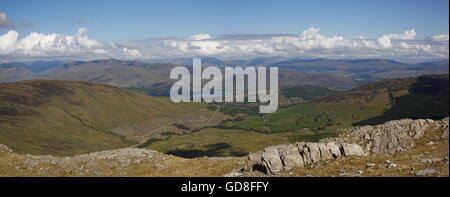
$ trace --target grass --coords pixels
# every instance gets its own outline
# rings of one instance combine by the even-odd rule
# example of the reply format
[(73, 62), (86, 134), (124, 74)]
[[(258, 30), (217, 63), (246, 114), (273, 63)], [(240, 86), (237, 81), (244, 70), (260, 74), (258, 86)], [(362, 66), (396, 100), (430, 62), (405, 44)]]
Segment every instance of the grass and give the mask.
[(281, 89), (281, 93), (284, 97), (289, 98), (294, 98), (292, 97), (301, 98), (305, 100), (312, 100), (317, 98), (326, 96), (337, 93), (338, 91), (331, 90), (327, 88), (322, 87), (310, 86), (306, 85), (304, 86), (298, 86), (285, 88)]
[(111, 132), (113, 128), (125, 125), (133, 125), (141, 122), (164, 117), (170, 119), (176, 118), (180, 115), (194, 113), (200, 109), (206, 109), (207, 104), (195, 103), (186, 103), (176, 104), (171, 102), (168, 98), (156, 97), (151, 97), (138, 93), (111, 86), (85, 82), (41, 80), (34, 80), (12, 83), (6, 83), (0, 84), (0, 144), (5, 144), (20, 153), (47, 154), (67, 156), (84, 153), (130, 146), (132, 143), (124, 140), (124, 138)]
[(377, 124), (396, 119), (413, 118), (434, 118), (439, 119), (448, 116), (448, 75), (440, 75), (436, 76), (427, 76), (416, 78), (409, 78), (380, 81), (368, 84), (358, 88), (317, 99), (311, 102), (280, 108), (276, 113), (264, 115), (255, 115), (249, 114), (238, 121), (231, 121), (225, 122), (218, 127), (222, 128), (226, 128), (248, 130), (267, 133), (268, 132), (294, 132), (302, 129), (319, 130), (330, 130), (350, 127), (354, 125)]
[(146, 148), (177, 156), (188, 158), (207, 156), (245, 156), (249, 152), (255, 152), (261, 150), (265, 147), (280, 144), (290, 143), (300, 141), (316, 141), (321, 138), (326, 137), (336, 136), (338, 132), (332, 131), (326, 131), (314, 132), (308, 131), (267, 134), (249, 131), (230, 129), (207, 128), (200, 131), (184, 135), (176, 135), (167, 140), (159, 141), (152, 143), (148, 146)]
[(223, 123), (222, 127), (231, 128), (257, 131), (280, 132), (292, 132), (303, 129), (321, 130), (328, 129), (335, 129), (349, 127), (354, 122), (376, 116), (383, 113), (386, 109), (389, 101), (385, 99), (381, 98), (377, 101), (385, 101), (385, 103), (375, 103), (366, 105), (362, 105), (357, 103), (352, 104), (344, 103), (324, 103), (316, 104), (310, 103), (298, 105), (282, 109), (275, 113), (263, 116), (249, 116), (241, 121)]

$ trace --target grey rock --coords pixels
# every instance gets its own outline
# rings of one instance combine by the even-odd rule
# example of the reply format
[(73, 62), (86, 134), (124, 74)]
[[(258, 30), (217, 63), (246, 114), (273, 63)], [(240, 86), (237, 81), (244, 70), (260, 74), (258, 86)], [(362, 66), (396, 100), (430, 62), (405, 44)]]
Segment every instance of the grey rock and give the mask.
[(265, 148), (262, 154), (262, 161), (263, 163), (271, 174), (278, 174), (283, 171), (283, 164), (280, 157), (278, 150), (276, 147), (272, 146), (273, 147), (269, 147)]
[(13, 151), (8, 147), (6, 145), (0, 144), (0, 153), (12, 153)]
[(303, 147), (302, 156), (304, 160), (304, 164), (307, 165), (312, 164), (313, 162), (311, 158), (311, 155), (309, 151), (308, 147)]
[(238, 177), (242, 176), (242, 173), (236, 172), (231, 172), (226, 174), (225, 173), (224, 177)]
[(393, 163), (389, 163), (385, 166), (388, 168), (393, 168), (397, 167), (397, 164)]
[(437, 163), (443, 161), (443, 159), (439, 158), (422, 158), (417, 161), (420, 163)]
[(262, 167), (263, 165), (261, 152), (256, 152), (258, 153), (252, 153), (248, 154), (248, 160), (245, 167), (245, 171), (249, 171), (249, 172), (253, 171), (255, 167)]
[(315, 163), (321, 160), (321, 156), (319, 146), (317, 143), (308, 143), (310, 142), (306, 143), (306, 145), (308, 148), (310, 154), (311, 162), (314, 163)]
[(416, 172), (415, 175), (418, 176), (425, 176), (430, 175), (439, 174), (439, 172), (433, 169), (429, 168), (425, 169), (424, 169)]
[(330, 142), (326, 144), (327, 148), (329, 149), (331, 153), (334, 158), (337, 158), (341, 156), (341, 152), (339, 146), (341, 145), (334, 143), (336, 142)]
[(357, 144), (342, 143), (341, 146), (343, 150), (345, 156), (365, 156), (366, 154), (362, 148)]
[(280, 153), (280, 156), (284, 166), (285, 170), (289, 170), (295, 167), (303, 166), (304, 164), (304, 162), (299, 150), (297, 146), (292, 144), (281, 147), (278, 148), (278, 149)]
[(322, 160), (326, 160), (333, 159), (333, 156), (330, 150), (325, 143), (319, 143), (319, 151), (320, 149), (321, 158)]
[(374, 167), (376, 165), (373, 163), (367, 163), (366, 166), (368, 168)]
[[(313, 167), (318, 164), (317, 162), (323, 160), (323, 161), (344, 156), (365, 156), (371, 154), (379, 155), (384, 154), (393, 154), (410, 149), (415, 146), (415, 140), (421, 138), (429, 128), (438, 129), (448, 129), (448, 118), (436, 121), (421, 119), (417, 120), (407, 119), (390, 121), (380, 125), (372, 126), (364, 126), (351, 129), (336, 138), (330, 138), (324, 139), (319, 142), (298, 142), (294, 144), (269, 147), (258, 153), (250, 153), (244, 171), (251, 171), (256, 168), (261, 169), (266, 173), (275, 174), (297, 167), (308, 166)], [(398, 165), (386, 160), (385, 166), (392, 169)], [(437, 162), (437, 159), (430, 159), (419, 160), (419, 162)], [(366, 168), (373, 167), (376, 165), (368, 162)], [(355, 174), (343, 173), (341, 175), (349, 176)]]

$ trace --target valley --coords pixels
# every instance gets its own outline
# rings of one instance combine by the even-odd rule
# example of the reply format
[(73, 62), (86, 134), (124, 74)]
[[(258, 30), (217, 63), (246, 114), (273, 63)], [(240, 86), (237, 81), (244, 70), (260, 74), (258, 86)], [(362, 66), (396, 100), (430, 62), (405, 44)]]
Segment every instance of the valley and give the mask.
[(192, 129), (199, 128), (216, 124), (227, 117), (207, 109), (205, 104), (198, 103), (194, 104), (174, 104), (168, 98), (156, 97), (151, 97), (138, 93), (121, 89), (113, 86), (97, 84), (88, 82), (37, 80), (0, 84), (0, 143), (9, 146), (18, 152), (23, 153), (65, 155), (71, 155), (96, 151), (125, 147), (144, 142), (148, 139), (161, 136), (165, 132), (182, 133), (190, 130), (177, 128), (174, 124), (183, 124)]
[[(172, 83), (166, 76), (176, 64), (147, 63), (109, 59), (86, 62), (71, 62), (52, 67), (38, 74), (42, 79), (34, 79), (37, 75), (23, 67), (2, 67), (0, 73), (11, 78), (1, 78), (6, 83), (0, 83), (0, 143), (9, 147), (0, 160), (16, 163), (38, 158), (44, 167), (50, 163), (60, 165), (54, 174), (35, 171), (35, 167), (29, 167), (31, 171), (24, 172), (23, 176), (39, 173), (51, 176), (187, 176), (222, 176), (241, 167), (248, 153), (255, 152), (271, 146), (301, 142), (319, 142), (324, 139), (336, 137), (357, 126), (382, 124), (388, 121), (408, 118), (437, 120), (448, 117), (448, 74), (418, 76), (405, 74), (409, 77), (391, 79), (386, 75), (378, 76), (374, 74), (362, 80), (354, 78), (361, 76), (333, 73), (328, 69), (311, 72), (290, 71), (288, 66), (282, 66), (285, 70), (280, 70), (280, 107), (276, 113), (262, 115), (258, 111), (258, 103), (173, 103), (167, 96)], [(126, 165), (126, 174), (121, 174), (120, 170), (106, 171), (110, 166), (103, 159), (112, 154), (117, 156), (121, 162), (110, 165)], [(193, 164), (197, 165), (220, 166), (212, 171), (204, 172), (175, 170)], [(93, 163), (88, 168), (97, 170), (83, 174), (63, 161), (64, 157), (70, 158), (71, 165), (77, 165), (81, 162)], [(327, 173), (299, 170), (293, 176), (304, 176), (311, 173), (320, 176)], [(0, 164), (0, 175), (9, 175), (10, 167)], [(143, 162), (145, 155), (154, 155), (156, 159)], [(441, 66), (442, 62), (426, 63), (434, 68)], [(373, 72), (369, 69), (357, 72)], [(95, 168), (95, 162), (103, 163)], [(259, 174), (244, 174), (258, 177)], [(361, 61), (371, 65), (372, 61)], [(13, 82), (21, 78), (26, 80)]]

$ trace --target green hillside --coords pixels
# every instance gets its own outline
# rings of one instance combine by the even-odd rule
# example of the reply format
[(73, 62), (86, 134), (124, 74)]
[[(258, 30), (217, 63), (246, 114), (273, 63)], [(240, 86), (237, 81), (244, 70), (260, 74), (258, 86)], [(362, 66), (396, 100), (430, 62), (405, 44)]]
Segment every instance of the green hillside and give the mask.
[(428, 76), (417, 78), (406, 78), (380, 81), (371, 83), (351, 90), (342, 92), (322, 98), (306, 103), (280, 109), (276, 113), (264, 115), (250, 116), (238, 120), (226, 122), (219, 127), (223, 128), (228, 128), (250, 130), (262, 132), (277, 132), (296, 131), (304, 129), (325, 130), (347, 127), (364, 122), (363, 124), (373, 122), (380, 123), (388, 120), (404, 118), (440, 118), (444, 116), (448, 116), (448, 75), (441, 75), (437, 76)]
[(131, 125), (146, 121), (163, 117), (168, 118), (174, 118), (183, 114), (194, 113), (199, 109), (207, 108), (205, 104), (174, 104), (168, 98), (151, 97), (135, 92), (121, 89), (116, 87), (86, 82), (41, 80), (32, 80), (13, 83), (0, 83), (0, 144), (5, 144), (20, 153), (63, 155), (71, 155), (89, 152), (116, 148), (129, 146), (133, 143), (124, 140), (124, 136), (120, 136), (111, 132), (113, 128), (125, 125)]
[(398, 97), (395, 98), (395, 105), (391, 108), (381, 115), (353, 124), (356, 125), (376, 125), (390, 120), (408, 118), (419, 119), (424, 118), (441, 119), (449, 116), (449, 80), (448, 75), (439, 75), (435, 76), (418, 77), (417, 82), (412, 84), (410, 90), (409, 89), (410, 94)]
[(330, 95), (337, 93), (337, 91), (332, 90), (328, 88), (322, 87), (313, 86), (307, 85), (303, 85), (305, 86), (296, 86), (284, 88), (281, 89), (281, 93), (284, 97), (289, 98), (301, 98), (305, 100), (311, 100), (322, 97)]

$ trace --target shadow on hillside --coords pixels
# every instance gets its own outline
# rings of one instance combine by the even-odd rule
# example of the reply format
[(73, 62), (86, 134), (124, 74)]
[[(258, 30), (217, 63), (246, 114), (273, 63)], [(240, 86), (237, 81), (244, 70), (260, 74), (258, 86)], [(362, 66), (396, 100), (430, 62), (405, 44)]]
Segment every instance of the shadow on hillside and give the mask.
[(379, 116), (358, 122), (354, 123), (353, 126), (372, 125), (381, 124), (388, 121), (408, 118), (415, 119), (441, 119), (449, 116), (449, 79), (448, 75), (442, 76), (429, 76), (419, 77), (417, 82), (411, 85), (409, 90), (410, 94), (403, 96), (393, 98), (394, 106)]
[(214, 143), (216, 144), (211, 144), (204, 146), (205, 150), (201, 149), (176, 149), (166, 152), (166, 154), (172, 155), (185, 158), (189, 158), (204, 157), (204, 156), (209, 157), (217, 157), (230, 156), (234, 156), (238, 157), (247, 155), (247, 153), (241, 152), (232, 151), (225, 155), (223, 151), (232, 147), (227, 143)]

